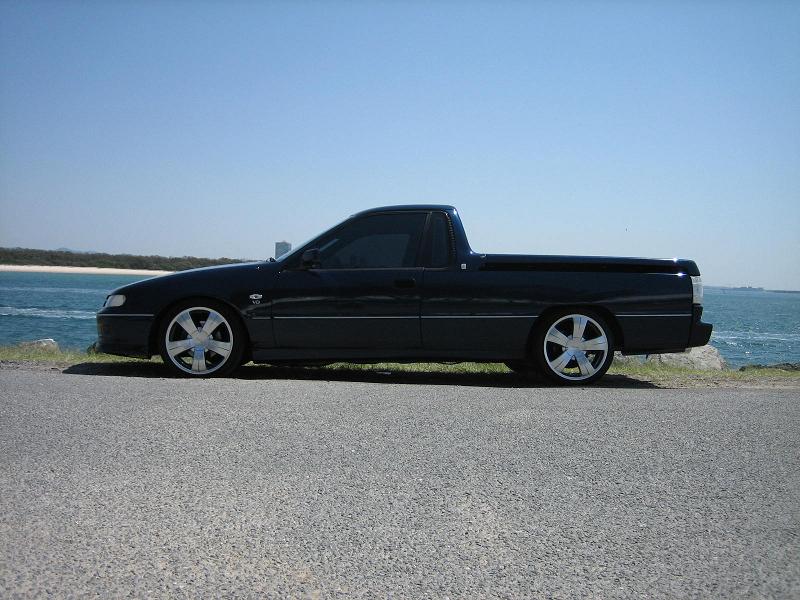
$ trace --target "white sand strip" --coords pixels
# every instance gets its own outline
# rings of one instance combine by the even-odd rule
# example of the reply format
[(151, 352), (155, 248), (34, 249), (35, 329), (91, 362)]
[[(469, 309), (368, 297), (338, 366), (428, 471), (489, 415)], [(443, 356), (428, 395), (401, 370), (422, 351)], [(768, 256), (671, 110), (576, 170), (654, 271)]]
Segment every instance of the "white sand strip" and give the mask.
[(86, 267), (64, 266), (20, 265), (4, 265), (0, 264), (0, 272), (29, 272), (52, 273), (92, 274), (115, 275), (135, 275), (154, 276), (170, 274), (170, 271), (135, 269), (111, 268)]

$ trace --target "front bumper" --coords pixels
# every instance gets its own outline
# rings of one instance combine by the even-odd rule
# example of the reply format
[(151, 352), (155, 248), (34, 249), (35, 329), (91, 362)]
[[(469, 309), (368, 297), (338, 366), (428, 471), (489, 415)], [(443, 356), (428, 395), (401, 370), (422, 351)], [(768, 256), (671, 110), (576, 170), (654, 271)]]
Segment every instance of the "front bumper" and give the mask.
[(98, 336), (97, 348), (99, 352), (110, 354), (143, 358), (148, 358), (152, 355), (150, 347), (151, 332), (154, 320), (153, 315), (144, 315), (117, 313), (108, 312), (108, 313), (99, 312), (96, 316)]
[(693, 347), (704, 346), (709, 342), (713, 327), (712, 324), (705, 323), (701, 321), (703, 309), (702, 305), (693, 305), (692, 324), (691, 326), (688, 347)]

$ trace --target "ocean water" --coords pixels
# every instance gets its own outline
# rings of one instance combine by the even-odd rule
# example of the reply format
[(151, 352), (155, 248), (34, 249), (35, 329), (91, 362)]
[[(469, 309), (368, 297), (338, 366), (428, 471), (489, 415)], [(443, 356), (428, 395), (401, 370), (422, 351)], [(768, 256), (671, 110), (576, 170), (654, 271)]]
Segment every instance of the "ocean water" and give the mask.
[(24, 273), (0, 272), (0, 346), (44, 338), (53, 338), (64, 348), (86, 349), (97, 338), (95, 314), (102, 306), (108, 293), (117, 287), (143, 279), (141, 275), (137, 276), (97, 275), (51, 273)]
[[(116, 287), (143, 279), (139, 276), (91, 275), (36, 273), (0, 273), (0, 346), (42, 338), (54, 338), (61, 347), (84, 349), (96, 339), (95, 313), (102, 305), (107, 294)], [(800, 294), (714, 288), (705, 288), (704, 320), (714, 324), (712, 341), (732, 367), (757, 363), (800, 362)]]
[(800, 362), (800, 293), (793, 293), (717, 288), (705, 288), (704, 293), (704, 313), (703, 320), (714, 325), (711, 341), (731, 366), (741, 366), (747, 364), (771, 364), (783, 362)]

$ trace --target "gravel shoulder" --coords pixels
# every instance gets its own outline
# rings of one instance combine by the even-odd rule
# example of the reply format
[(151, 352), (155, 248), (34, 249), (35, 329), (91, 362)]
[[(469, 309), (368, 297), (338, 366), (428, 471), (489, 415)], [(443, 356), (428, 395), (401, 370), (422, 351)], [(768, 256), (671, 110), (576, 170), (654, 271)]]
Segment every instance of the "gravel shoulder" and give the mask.
[(0, 368), (0, 487), (0, 596), (223, 597), (719, 597), (788, 598), (800, 595), (800, 464), (800, 404), (795, 390), (705, 389), (661, 389), (639, 382), (570, 390), (535, 386), (394, 380), (386, 382), (242, 376), (236, 379), (191, 381), (154, 376), (67, 371)]

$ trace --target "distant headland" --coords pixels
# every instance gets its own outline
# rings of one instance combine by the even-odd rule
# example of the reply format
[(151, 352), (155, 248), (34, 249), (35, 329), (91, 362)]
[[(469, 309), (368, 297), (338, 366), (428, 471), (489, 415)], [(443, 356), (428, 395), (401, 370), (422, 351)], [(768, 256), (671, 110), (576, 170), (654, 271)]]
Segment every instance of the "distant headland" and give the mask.
[(68, 272), (123, 274), (119, 271), (131, 274), (160, 274), (202, 267), (248, 262), (244, 260), (224, 257), (215, 259), (189, 256), (180, 257), (146, 256), (123, 254), (111, 254), (92, 252), (75, 252), (67, 250), (47, 250), (24, 248), (0, 248), (0, 270), (11, 271)]
[(763, 292), (793, 294), (800, 294), (800, 290), (766, 289), (762, 287), (744, 286), (721, 286), (705, 285), (706, 289), (712, 289), (726, 291)]

